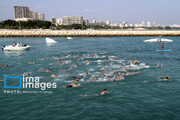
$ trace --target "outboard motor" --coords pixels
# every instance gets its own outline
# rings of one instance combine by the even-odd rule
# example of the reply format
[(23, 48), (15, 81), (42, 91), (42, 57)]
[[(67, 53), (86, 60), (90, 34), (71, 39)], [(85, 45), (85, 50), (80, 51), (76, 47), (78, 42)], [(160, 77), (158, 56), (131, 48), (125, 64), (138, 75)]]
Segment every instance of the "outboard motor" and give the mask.
[(4, 46), (5, 48), (4, 44), (2, 47), (2, 51), (4, 51)]

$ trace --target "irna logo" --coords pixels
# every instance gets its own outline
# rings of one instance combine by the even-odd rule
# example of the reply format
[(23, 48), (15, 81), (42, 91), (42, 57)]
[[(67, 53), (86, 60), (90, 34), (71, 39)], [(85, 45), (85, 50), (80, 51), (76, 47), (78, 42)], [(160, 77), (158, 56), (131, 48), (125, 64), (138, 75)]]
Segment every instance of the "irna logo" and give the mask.
[[(39, 89), (44, 90), (48, 88), (57, 88), (57, 85), (54, 81), (53, 83), (47, 82), (48, 83), (44, 82), (40, 82), (40, 78), (38, 77), (28, 77), (22, 76), (24, 77), (18, 76), (10, 76), (8, 75), (4, 77), (4, 88), (28, 88), (26, 89), (33, 88), (37, 88), (35, 89), (41, 88)], [(12, 83), (12, 82), (14, 83), (9, 85), (9, 83)], [(12, 85), (15, 83), (16, 83), (16, 85)]]

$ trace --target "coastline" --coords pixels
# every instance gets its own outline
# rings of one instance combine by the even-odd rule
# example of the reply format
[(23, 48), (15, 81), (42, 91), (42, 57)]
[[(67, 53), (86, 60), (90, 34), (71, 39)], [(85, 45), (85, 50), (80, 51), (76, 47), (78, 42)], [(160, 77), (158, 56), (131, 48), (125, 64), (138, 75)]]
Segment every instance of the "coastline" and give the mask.
[(0, 37), (68, 37), (66, 36), (74, 37), (113, 37), (130, 36), (134, 37), (137, 36), (173, 36), (180, 36), (180, 32), (179, 30), (175, 31), (177, 30), (44, 30), (40, 29), (32, 30), (16, 30), (0, 29)]

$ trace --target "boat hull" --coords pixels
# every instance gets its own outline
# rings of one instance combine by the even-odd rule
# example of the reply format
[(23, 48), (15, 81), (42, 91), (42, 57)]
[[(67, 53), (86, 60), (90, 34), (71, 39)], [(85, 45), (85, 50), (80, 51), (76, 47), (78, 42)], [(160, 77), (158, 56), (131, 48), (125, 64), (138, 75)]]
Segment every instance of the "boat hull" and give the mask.
[(144, 42), (173, 42), (173, 40), (167, 39), (157, 39), (159, 38), (155, 39), (144, 40)]
[(31, 47), (29, 46), (18, 47), (16, 45), (15, 47), (11, 45), (7, 46), (6, 45), (3, 49), (3, 51), (24, 51), (29, 49)]

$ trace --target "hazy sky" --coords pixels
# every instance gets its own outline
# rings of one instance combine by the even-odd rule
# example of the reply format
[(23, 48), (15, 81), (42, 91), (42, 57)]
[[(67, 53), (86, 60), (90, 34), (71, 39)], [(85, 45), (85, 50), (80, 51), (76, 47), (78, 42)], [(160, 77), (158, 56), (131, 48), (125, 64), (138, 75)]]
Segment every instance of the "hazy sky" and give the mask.
[(151, 22), (155, 21), (159, 24), (167, 24), (165, 25), (174, 24), (180, 24), (180, 0), (0, 0), (0, 21), (8, 19), (14, 19), (14, 11), (13, 6), (17, 5), (30, 7), (30, 10), (42, 13), (46, 14), (45, 15), (46, 20), (50, 20), (50, 17), (62, 18), (65, 16), (72, 16), (81, 15), (85, 18), (89, 19), (94, 19), (98, 21), (102, 19), (103, 20), (109, 20), (113, 22), (120, 22), (125, 21), (134, 23), (135, 22), (139, 23), (142, 21), (146, 21), (144, 22), (151, 21)]

